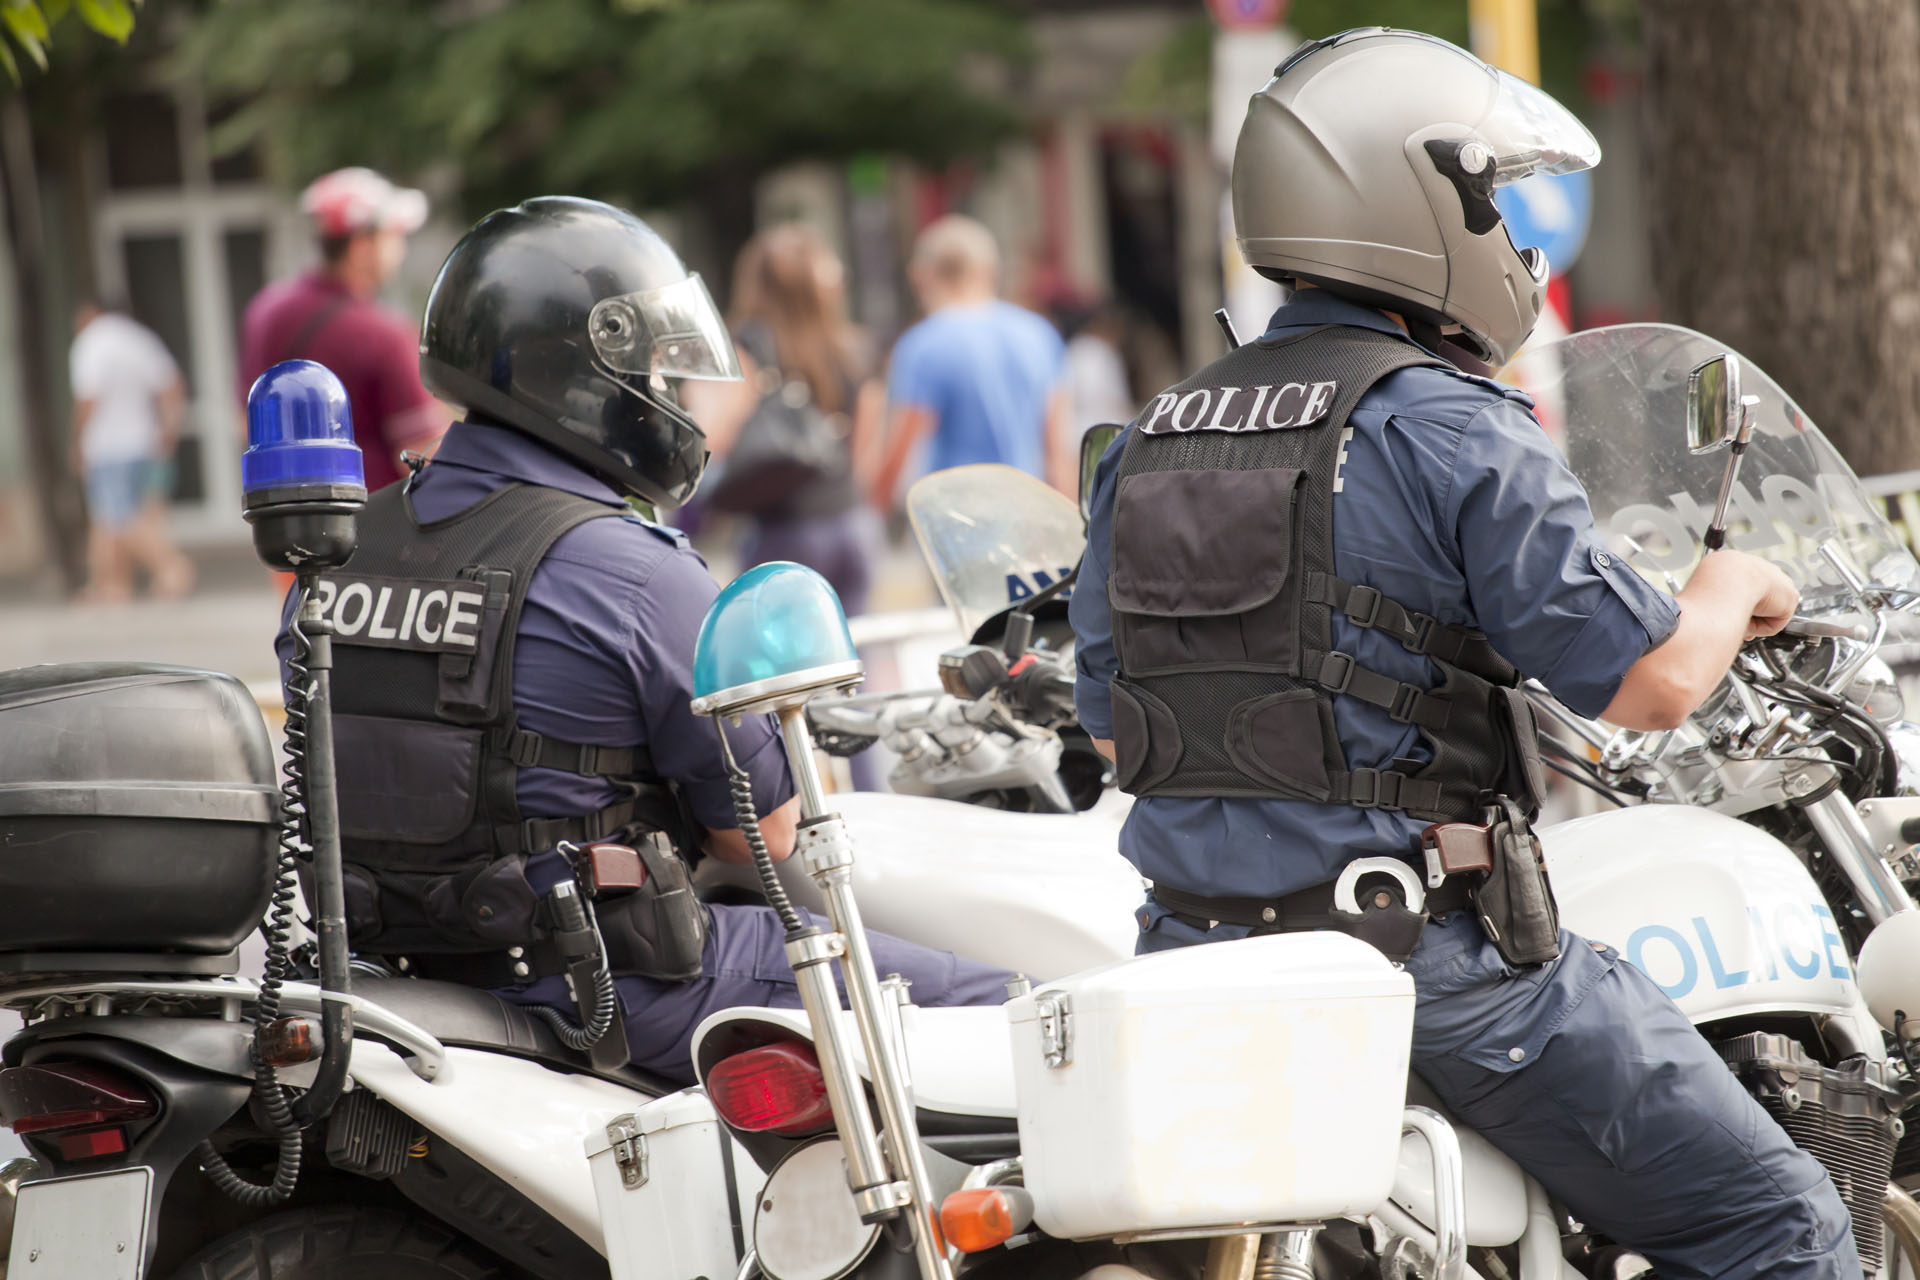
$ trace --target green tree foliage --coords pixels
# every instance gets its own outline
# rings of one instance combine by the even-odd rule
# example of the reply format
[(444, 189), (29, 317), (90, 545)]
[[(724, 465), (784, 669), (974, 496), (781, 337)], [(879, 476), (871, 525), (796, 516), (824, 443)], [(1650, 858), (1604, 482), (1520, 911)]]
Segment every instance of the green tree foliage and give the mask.
[(56, 29), (71, 10), (82, 24), (118, 44), (125, 44), (134, 26), (134, 13), (127, 0), (0, 0), (0, 23), (5, 29), (5, 36), (0, 38), (0, 64), (16, 86), (23, 82), (16, 49), (23, 51), (42, 72), (49, 68), (48, 50)]
[(543, 191), (564, 191), (644, 206), (682, 199), (788, 160), (887, 151), (935, 164), (984, 151), (1019, 127), (1014, 109), (980, 85), (1025, 53), (1019, 26), (1003, 8), (976, 0), (457, 0), (430, 4), (409, 0), (224, 0), (195, 19), (178, 54), (176, 72), (244, 105), (213, 137), (216, 151), (258, 142), (278, 178), (291, 184), (349, 162), (412, 176), (450, 165), (470, 213)]
[[(1635, 9), (1630, 0), (1538, 0), (1537, 14), (1542, 80), (1548, 91), (1577, 110), (1585, 97), (1579, 78), (1582, 58), (1605, 31), (1630, 32)], [(1171, 110), (1204, 120), (1210, 105), (1211, 46), (1216, 27), (1210, 18), (1203, 15), (1182, 26), (1164, 45), (1131, 70), (1125, 90), (1126, 101), (1137, 108)], [(1356, 27), (1385, 26), (1425, 32), (1467, 48), (1470, 44), (1467, 0), (1292, 0), (1286, 25), (1304, 39), (1317, 39)]]

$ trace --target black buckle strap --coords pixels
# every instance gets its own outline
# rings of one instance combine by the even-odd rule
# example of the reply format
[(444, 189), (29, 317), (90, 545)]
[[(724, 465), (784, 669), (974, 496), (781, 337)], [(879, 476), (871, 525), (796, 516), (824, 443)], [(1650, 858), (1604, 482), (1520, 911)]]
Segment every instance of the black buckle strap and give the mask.
[(1410, 653), (1431, 657), (1446, 664), (1463, 666), (1487, 679), (1500, 683), (1502, 675), (1512, 669), (1497, 653), (1482, 633), (1456, 624), (1446, 624), (1429, 614), (1411, 610), (1371, 586), (1350, 583), (1331, 574), (1308, 574), (1305, 594), (1308, 599), (1339, 610), (1348, 621), (1359, 627), (1385, 632)]
[(1357, 769), (1346, 773), (1336, 772), (1330, 774), (1330, 793), (1328, 802), (1349, 804), (1360, 808), (1426, 814), (1438, 812), (1443, 800), (1443, 788), (1439, 782), (1390, 769)]
[(1358, 769), (1348, 773), (1348, 803), (1358, 808), (1396, 810), (1402, 808), (1401, 792), (1407, 776), (1390, 770)]
[(1331, 693), (1340, 694), (1348, 692), (1355, 671), (1359, 669), (1352, 656), (1338, 651), (1331, 651), (1324, 655), (1315, 681)]
[(650, 771), (650, 757), (641, 746), (614, 747), (566, 742), (522, 729), (515, 729), (496, 736), (496, 748), (519, 768), (540, 767), (587, 776), (628, 777), (643, 771)]
[(519, 824), (520, 851), (530, 853), (555, 848), (563, 841), (579, 844), (604, 839), (614, 834), (633, 821), (639, 810), (639, 802), (633, 798), (626, 798), (588, 814), (576, 817), (528, 819)]
[(1445, 699), (1415, 685), (1398, 681), (1359, 665), (1351, 655), (1338, 651), (1331, 651), (1322, 656), (1314, 681), (1331, 693), (1349, 695), (1386, 710), (1394, 721), (1436, 731), (1445, 728), (1452, 708)]
[(1346, 589), (1346, 601), (1341, 610), (1350, 622), (1363, 628), (1373, 628), (1378, 625), (1383, 605), (1392, 604), (1378, 589), (1363, 585), (1352, 585)]

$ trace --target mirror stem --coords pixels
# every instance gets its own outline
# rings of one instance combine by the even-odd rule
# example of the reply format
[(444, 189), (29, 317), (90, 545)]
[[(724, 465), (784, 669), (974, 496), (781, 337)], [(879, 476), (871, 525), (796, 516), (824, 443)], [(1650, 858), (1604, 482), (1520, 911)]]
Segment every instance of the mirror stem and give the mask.
[(1703, 538), (1705, 549), (1710, 552), (1722, 549), (1726, 543), (1726, 520), (1731, 498), (1748, 441), (1744, 439), (1735, 439), (1730, 446), (1730, 455), (1717, 500), (1712, 521)]

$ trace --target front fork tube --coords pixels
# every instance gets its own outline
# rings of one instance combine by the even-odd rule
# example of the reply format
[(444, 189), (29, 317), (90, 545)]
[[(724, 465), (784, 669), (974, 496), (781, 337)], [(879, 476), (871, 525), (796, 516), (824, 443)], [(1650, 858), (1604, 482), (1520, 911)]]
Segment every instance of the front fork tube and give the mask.
[[(848, 999), (871, 1072), (873, 1088), (888, 1140), (882, 1152), (854, 1072), (825, 959), (807, 966), (820, 977), (800, 986), (824, 1072), (830, 1057), (841, 1081), (849, 1106), (833, 1098), (837, 1128), (849, 1155), (849, 1178), (864, 1220), (873, 1221), (907, 1210), (922, 1280), (953, 1280), (938, 1222), (938, 1206), (921, 1147), (896, 1000), (882, 993), (852, 883), (853, 851), (842, 818), (827, 811), (803, 708), (796, 707), (778, 712), (786, 753), (802, 802), (803, 820), (795, 847), (804, 868), (822, 892), (831, 924), (844, 950), (840, 966)], [(855, 1163), (871, 1154), (892, 1160), (879, 1166), (882, 1176), (871, 1180), (855, 1171)]]
[(815, 1034), (815, 1049), (846, 1160), (848, 1177), (863, 1219), (889, 1215), (904, 1203), (890, 1177), (875, 1133), (863, 1083), (836, 1035), (821, 1034), (821, 1028), (836, 1025), (839, 1002), (831, 974), (831, 958), (845, 953), (839, 936), (812, 928), (786, 940), (786, 954), (796, 976), (799, 997)]
[(1860, 817), (1842, 792), (1836, 789), (1803, 808), (1830, 857), (1838, 865), (1857, 894), (1863, 911), (1874, 926), (1895, 914), (1915, 908), (1914, 901), (1879, 852)]

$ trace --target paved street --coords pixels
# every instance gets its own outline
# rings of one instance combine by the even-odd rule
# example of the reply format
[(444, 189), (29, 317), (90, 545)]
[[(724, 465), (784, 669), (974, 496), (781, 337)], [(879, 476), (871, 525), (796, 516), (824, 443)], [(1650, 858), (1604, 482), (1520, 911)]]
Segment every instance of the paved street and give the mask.
[(8, 602), (0, 605), (0, 669), (41, 663), (124, 659), (204, 667), (227, 672), (249, 682), (272, 679), (276, 671), (272, 643), (279, 616), (278, 599), (263, 573), (252, 586), (223, 588), (180, 601), (87, 605), (58, 602)]

